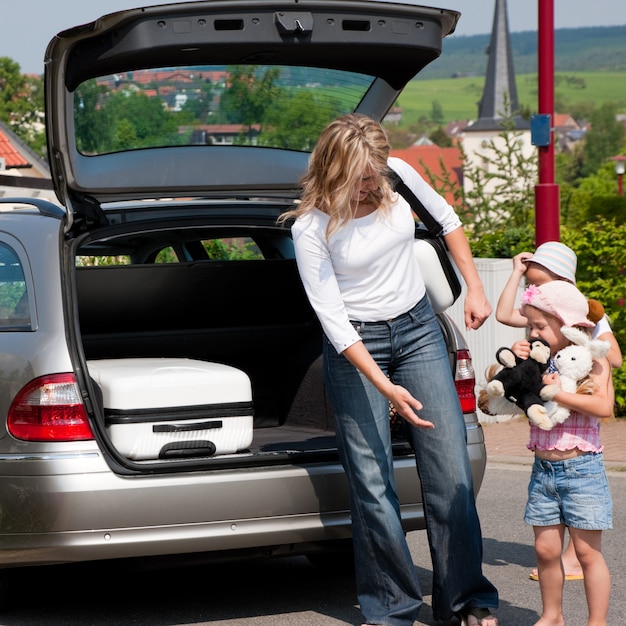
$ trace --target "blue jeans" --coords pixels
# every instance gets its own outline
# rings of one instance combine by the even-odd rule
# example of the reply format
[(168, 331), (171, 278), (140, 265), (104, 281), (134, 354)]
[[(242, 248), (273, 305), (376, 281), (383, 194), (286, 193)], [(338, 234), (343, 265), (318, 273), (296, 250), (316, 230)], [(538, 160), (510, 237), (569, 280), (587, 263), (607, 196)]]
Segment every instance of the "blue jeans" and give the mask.
[[(433, 565), (433, 613), (436, 620), (444, 621), (465, 607), (498, 607), (497, 589), (482, 575), (482, 537), (473, 494), (472, 478), (466, 446), (466, 430), (442, 333), (428, 300), (424, 298), (408, 313), (386, 322), (353, 322), (365, 345), (383, 371), (396, 383), (407, 389), (424, 404), (419, 416), (435, 423), (435, 429), (408, 427), (416, 455), (417, 470), (422, 488), (427, 530)], [(400, 508), (394, 479), (388, 402), (360, 372), (325, 339), (324, 352), (325, 381), (334, 408), (339, 452), (351, 489), (351, 508), (358, 597), (365, 622), (390, 626), (410, 626), (417, 618), (422, 602), (422, 594), (401, 523)]]
[(612, 528), (612, 501), (602, 453), (589, 453), (561, 461), (548, 461), (535, 457), (528, 489), (528, 499), (525, 512), (524, 521), (534, 526), (547, 526), (563, 524), (570, 527), (585, 530), (603, 530)]

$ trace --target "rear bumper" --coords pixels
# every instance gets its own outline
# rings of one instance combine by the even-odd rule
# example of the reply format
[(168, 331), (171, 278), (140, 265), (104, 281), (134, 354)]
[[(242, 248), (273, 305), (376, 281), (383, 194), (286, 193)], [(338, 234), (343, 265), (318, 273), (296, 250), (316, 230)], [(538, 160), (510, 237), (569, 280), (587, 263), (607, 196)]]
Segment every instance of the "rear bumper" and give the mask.
[[(82, 452), (21, 456), (0, 454), (0, 568), (44, 564), (192, 553), (220, 553), (246, 550), (272, 553), (286, 546), (296, 552), (308, 544), (350, 538), (349, 488), (339, 463), (320, 463), (307, 466), (283, 465), (270, 467), (134, 477), (122, 477), (112, 473), (98, 451), (86, 450)], [(425, 528), (421, 496), (413, 455), (395, 459), (396, 479), (405, 530), (410, 531)], [(468, 448), (477, 494), (486, 464), (482, 427), (477, 423), (468, 425)]]

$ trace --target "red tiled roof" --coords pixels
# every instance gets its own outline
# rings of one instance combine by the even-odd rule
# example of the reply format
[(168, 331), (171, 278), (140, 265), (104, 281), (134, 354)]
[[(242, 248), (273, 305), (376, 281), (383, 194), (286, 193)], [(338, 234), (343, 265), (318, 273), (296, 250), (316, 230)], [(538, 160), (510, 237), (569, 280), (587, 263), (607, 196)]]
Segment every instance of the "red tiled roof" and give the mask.
[[(428, 183), (430, 181), (426, 170), (430, 171), (434, 177), (442, 176), (443, 171), (441, 165), (442, 161), (446, 170), (456, 177), (455, 181), (461, 186), (463, 185), (463, 176), (462, 155), (461, 150), (457, 147), (442, 148), (436, 145), (428, 145), (424, 146), (414, 146), (404, 149), (391, 149), (391, 156), (398, 157), (404, 160), (416, 169)], [(449, 203), (454, 204), (454, 198), (452, 193), (448, 193), (445, 198)]]
[(195, 81), (202, 81), (208, 79), (215, 83), (226, 79), (228, 76), (228, 71), (207, 71), (199, 70), (195, 71), (171, 70), (136, 70), (132, 72), (132, 78), (130, 78), (126, 72), (125, 77), (131, 82), (142, 84), (153, 82), (161, 83), (167, 81), (179, 83), (191, 83)]
[(194, 127), (195, 129), (218, 134), (238, 134), (250, 130), (254, 130), (260, 132), (261, 128), (261, 124), (254, 124), (250, 125), (244, 124), (207, 124), (203, 125), (198, 125)]
[(567, 128), (579, 129), (580, 127), (577, 121), (569, 114), (563, 114), (555, 113), (554, 118), (553, 126), (556, 128), (562, 127)]
[(25, 168), (32, 167), (30, 163), (24, 158), (21, 155), (13, 145), (7, 135), (0, 129), (0, 157), (5, 159), (5, 169), (18, 168)]

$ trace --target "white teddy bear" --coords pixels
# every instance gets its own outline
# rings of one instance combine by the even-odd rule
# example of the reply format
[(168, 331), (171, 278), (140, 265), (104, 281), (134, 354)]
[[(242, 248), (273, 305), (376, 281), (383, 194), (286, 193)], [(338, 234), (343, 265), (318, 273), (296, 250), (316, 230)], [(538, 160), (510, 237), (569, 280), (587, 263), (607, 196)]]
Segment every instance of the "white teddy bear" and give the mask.
[(556, 394), (561, 390), (568, 392), (575, 393), (580, 382), (590, 374), (593, 366), (593, 359), (605, 357), (610, 347), (609, 342), (600, 340), (592, 340), (588, 334), (576, 328), (564, 326), (560, 329), (565, 337), (570, 340), (572, 344), (558, 351), (554, 358), (554, 364), (560, 376), (560, 385), (547, 385), (543, 387), (540, 393), (541, 398), (546, 402), (546, 408), (553, 426), (559, 423), (563, 423), (569, 416), (570, 410), (553, 401)]

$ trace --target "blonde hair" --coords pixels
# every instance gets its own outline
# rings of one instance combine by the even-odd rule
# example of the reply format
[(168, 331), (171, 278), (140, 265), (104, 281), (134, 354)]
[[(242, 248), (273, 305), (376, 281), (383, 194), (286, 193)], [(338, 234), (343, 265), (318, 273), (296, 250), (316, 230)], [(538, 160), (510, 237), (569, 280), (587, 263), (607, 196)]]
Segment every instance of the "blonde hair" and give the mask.
[(387, 177), (388, 171), (387, 161), (390, 150), (388, 139), (382, 126), (374, 120), (362, 114), (349, 114), (338, 118), (329, 124), (321, 134), (311, 155), (307, 169), (300, 182), (302, 190), (300, 203), (296, 208), (280, 216), (279, 223), (293, 217), (298, 218), (310, 212), (315, 208), (327, 214), (330, 218), (326, 231), (326, 238), (351, 219), (357, 207), (353, 197), (354, 188), (365, 174), (371, 174), (379, 177), (379, 187), (369, 193), (367, 200), (379, 208), (387, 209), (391, 204), (395, 195)]

